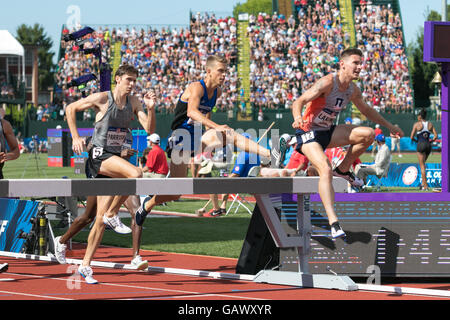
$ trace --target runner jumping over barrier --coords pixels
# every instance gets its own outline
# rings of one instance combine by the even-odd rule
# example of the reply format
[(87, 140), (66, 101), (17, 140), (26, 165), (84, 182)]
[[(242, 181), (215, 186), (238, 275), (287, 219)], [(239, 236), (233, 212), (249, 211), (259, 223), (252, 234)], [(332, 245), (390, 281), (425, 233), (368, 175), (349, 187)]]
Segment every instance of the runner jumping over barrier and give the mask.
[[(170, 177), (186, 177), (189, 164), (193, 155), (201, 150), (205, 152), (211, 152), (228, 144), (233, 145), (248, 153), (258, 154), (262, 161), (270, 162), (277, 167), (282, 163), (285, 152), (286, 142), (281, 138), (278, 146), (273, 146), (272, 151), (262, 147), (256, 142), (248, 139), (237, 133), (227, 125), (220, 125), (211, 120), (211, 111), (222, 92), (220, 87), (224, 82), (227, 71), (227, 60), (223, 57), (213, 55), (208, 57), (206, 63), (206, 78), (197, 82), (191, 83), (181, 95), (175, 110), (175, 116), (171, 126), (173, 133), (169, 139), (168, 154), (171, 159), (170, 168)], [(151, 211), (153, 207), (162, 203), (179, 199), (180, 195), (173, 196), (167, 195), (159, 195), (145, 198), (136, 214), (136, 224), (142, 225), (146, 217)], [(206, 127), (207, 131), (203, 134), (202, 126)]]
[[(363, 127), (350, 124), (334, 124), (335, 120), (340, 112), (351, 102), (370, 120), (387, 128), (393, 133), (403, 136), (403, 132), (399, 127), (392, 124), (381, 116), (376, 110), (367, 105), (363, 98), (361, 91), (353, 81), (358, 79), (361, 70), (363, 53), (360, 49), (350, 48), (342, 52), (339, 64), (340, 68), (336, 74), (330, 74), (318, 80), (311, 88), (306, 91), (293, 103), (292, 112), (294, 120), (292, 127), (296, 129), (297, 151), (305, 155), (318, 172), (320, 177), (319, 192), (322, 201), (331, 227), (331, 231), (334, 238), (345, 237), (345, 233), (339, 223), (334, 207), (334, 191), (331, 184), (332, 175), (344, 178), (353, 186), (359, 187), (363, 185), (363, 181), (357, 177), (350, 171), (350, 167), (359, 156), (373, 143), (375, 136), (373, 129), (368, 127)], [(341, 146), (350, 145), (344, 159), (334, 170), (324, 152), (326, 148), (340, 147)], [(306, 105), (306, 111), (302, 112)]]

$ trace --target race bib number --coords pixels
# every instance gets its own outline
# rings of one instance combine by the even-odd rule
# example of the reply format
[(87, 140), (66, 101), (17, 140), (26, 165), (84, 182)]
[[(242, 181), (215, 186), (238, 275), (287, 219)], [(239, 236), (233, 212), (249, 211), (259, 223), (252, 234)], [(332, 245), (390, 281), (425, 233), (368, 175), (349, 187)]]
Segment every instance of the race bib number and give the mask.
[(126, 138), (127, 133), (127, 129), (121, 128), (115, 128), (111, 127), (108, 129), (106, 143), (108, 147), (115, 147), (122, 146)]
[(315, 117), (314, 122), (316, 125), (322, 127), (327, 127), (325, 128), (331, 127), (333, 123), (336, 118), (336, 113), (333, 111), (328, 109), (324, 109)]
[(101, 147), (94, 147), (92, 151), (92, 158), (95, 159), (99, 157), (103, 154), (103, 148)]
[(315, 137), (314, 132), (312, 131), (310, 131), (305, 133), (300, 136), (301, 138), (303, 143), (305, 143), (314, 139)]

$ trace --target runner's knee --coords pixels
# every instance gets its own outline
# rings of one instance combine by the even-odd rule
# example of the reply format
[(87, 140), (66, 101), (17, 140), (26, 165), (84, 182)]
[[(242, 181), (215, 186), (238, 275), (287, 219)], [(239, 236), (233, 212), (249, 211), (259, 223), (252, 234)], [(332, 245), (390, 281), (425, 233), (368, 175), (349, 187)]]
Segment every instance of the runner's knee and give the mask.
[(142, 169), (137, 167), (136, 167), (131, 170), (130, 170), (129, 174), (129, 178), (142, 178), (143, 174)]
[(363, 138), (364, 138), (364, 142), (368, 144), (372, 144), (374, 142), (375, 138), (375, 133), (374, 129), (367, 127), (366, 129), (365, 127)]
[(333, 175), (332, 170), (332, 168), (329, 162), (328, 161), (315, 166), (318, 172), (319, 172), (319, 176), (324, 178), (331, 179)]

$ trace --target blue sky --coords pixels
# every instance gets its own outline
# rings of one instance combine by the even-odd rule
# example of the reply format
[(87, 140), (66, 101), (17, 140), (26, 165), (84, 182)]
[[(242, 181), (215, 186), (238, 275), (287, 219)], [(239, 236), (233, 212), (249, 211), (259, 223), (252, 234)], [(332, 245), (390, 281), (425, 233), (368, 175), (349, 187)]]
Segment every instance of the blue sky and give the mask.
[[(43, 25), (46, 32), (53, 40), (55, 56), (57, 53), (57, 44), (59, 40), (62, 25), (66, 23), (73, 14), (67, 12), (71, 5), (77, 6), (80, 10), (80, 19), (82, 24), (174, 24), (188, 24), (189, 11), (212, 11), (226, 13), (231, 13), (235, 4), (246, 0), (168, 0), (164, 1), (146, 0), (133, 0), (129, 1), (119, 0), (61, 0), (57, 1), (51, 0), (23, 0), (21, 1), (3, 1), (0, 12), (0, 29), (5, 29), (15, 36), (17, 27), (23, 23), (30, 25), (37, 23)], [(440, 12), (442, 0), (400, 0), (406, 40), (408, 43), (414, 40), (419, 29), (423, 25), (427, 8)]]

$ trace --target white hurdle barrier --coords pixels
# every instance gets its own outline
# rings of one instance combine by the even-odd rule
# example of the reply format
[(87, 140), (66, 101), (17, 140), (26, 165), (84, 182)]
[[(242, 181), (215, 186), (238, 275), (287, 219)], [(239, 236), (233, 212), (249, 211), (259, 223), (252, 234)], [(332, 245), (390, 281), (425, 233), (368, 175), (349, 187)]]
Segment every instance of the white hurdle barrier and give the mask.
[[(114, 195), (141, 195), (145, 194), (160, 195), (201, 194), (246, 193), (254, 195), (261, 213), (277, 247), (282, 248), (296, 248), (298, 255), (298, 272), (262, 270), (255, 276), (242, 277), (257, 282), (294, 286), (345, 290), (349, 291), (358, 289), (358, 287), (349, 277), (331, 274), (310, 274), (308, 266), (310, 251), (311, 225), (309, 203), (309, 194), (317, 193), (319, 177), (262, 178), (256, 177), (227, 179), (221, 178), (181, 178), (159, 179), (144, 178), (140, 179), (13, 179), (0, 181), (0, 197), (36, 197), (61, 196)], [(282, 193), (297, 194), (298, 202), (297, 225), (298, 235), (287, 234), (283, 227), (270, 199), (269, 194)], [(348, 184), (346, 180), (334, 177), (332, 182), (335, 192), (346, 192)], [(213, 277), (219, 277), (216, 272)], [(156, 268), (153, 272), (162, 268)]]

